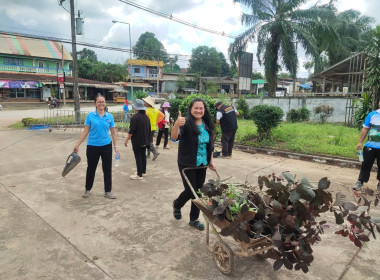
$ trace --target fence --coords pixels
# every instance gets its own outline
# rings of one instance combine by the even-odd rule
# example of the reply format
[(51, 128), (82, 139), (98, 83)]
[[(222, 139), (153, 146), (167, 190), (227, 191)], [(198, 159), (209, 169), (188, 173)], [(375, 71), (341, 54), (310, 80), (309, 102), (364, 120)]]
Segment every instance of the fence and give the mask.
[[(58, 129), (74, 131), (82, 131), (84, 126), (84, 122), (86, 117), (89, 112), (87, 111), (80, 111), (80, 116), (79, 121), (76, 120), (76, 116), (75, 111), (71, 110), (57, 109), (44, 109), (44, 115), (43, 120), (34, 122), (31, 124), (37, 126), (42, 126), (46, 127), (48, 126), (52, 129)], [(124, 112), (115, 112), (117, 113), (112, 113), (114, 117), (115, 125), (117, 133), (117, 136), (126, 137), (129, 127), (129, 123), (124, 121)]]

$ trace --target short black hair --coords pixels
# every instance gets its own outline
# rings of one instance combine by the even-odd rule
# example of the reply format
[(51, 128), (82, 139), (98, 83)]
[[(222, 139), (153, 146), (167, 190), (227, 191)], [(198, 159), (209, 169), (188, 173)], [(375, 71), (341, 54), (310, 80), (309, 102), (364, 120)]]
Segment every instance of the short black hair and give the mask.
[(220, 100), (219, 103), (218, 101), (215, 105), (216, 110), (217, 108), (217, 107), (223, 104)]

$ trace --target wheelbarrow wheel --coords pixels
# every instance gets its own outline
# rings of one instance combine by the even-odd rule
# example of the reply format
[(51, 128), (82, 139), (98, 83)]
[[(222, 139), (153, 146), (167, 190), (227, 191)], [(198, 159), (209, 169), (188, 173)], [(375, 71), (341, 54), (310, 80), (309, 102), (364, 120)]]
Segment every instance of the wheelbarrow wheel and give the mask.
[(228, 275), (232, 273), (233, 265), (234, 261), (233, 258), (233, 254), (231, 249), (228, 244), (227, 244), (223, 241), (217, 241), (214, 243), (213, 250), (213, 258), (218, 268), (223, 274)]

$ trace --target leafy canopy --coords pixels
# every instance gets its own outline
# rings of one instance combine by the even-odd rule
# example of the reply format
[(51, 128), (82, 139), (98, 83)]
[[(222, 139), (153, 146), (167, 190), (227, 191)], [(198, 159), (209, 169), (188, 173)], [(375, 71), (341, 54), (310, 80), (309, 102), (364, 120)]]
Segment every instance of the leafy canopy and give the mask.
[(235, 58), (239, 58), (249, 42), (251, 42), (256, 38), (258, 43), (257, 56), (260, 66), (263, 62), (265, 70), (265, 76), (268, 82), (268, 90), (269, 96), (274, 96), (277, 85), (277, 74), (280, 68), (280, 62), (284, 65), (286, 70), (290, 73), (292, 77), (296, 77), (298, 65), (298, 59), (296, 46), (296, 42), (300, 43), (307, 53), (316, 57), (316, 41), (312, 34), (315, 29), (321, 25), (321, 19), (333, 19), (336, 15), (325, 5), (316, 5), (308, 9), (302, 10), (300, 8), (307, 0), (291, 1), (242, 0), (234, 0), (235, 3), (240, 3), (248, 7), (250, 13), (243, 13), (241, 20), (242, 24), (248, 26), (248, 29), (236, 38), (234, 42), (230, 45), (229, 51)]
[(222, 62), (219, 54), (215, 48), (213, 47), (202, 46), (198, 46), (198, 47), (192, 50), (192, 55), (190, 61), (189, 73), (201, 73), (202, 76), (213, 76), (220, 77), (222, 72)]

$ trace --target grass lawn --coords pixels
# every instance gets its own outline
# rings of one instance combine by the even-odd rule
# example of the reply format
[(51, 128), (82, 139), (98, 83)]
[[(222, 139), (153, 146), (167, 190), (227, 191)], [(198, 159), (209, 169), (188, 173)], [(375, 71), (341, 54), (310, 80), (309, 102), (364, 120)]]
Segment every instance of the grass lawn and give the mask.
[(346, 157), (353, 158), (357, 158), (357, 152), (355, 148), (358, 142), (360, 132), (356, 128), (352, 128), (337, 124), (299, 123), (288, 123), (284, 122), (272, 131), (272, 138), (266, 140), (261, 143), (256, 143), (256, 135), (257, 131), (256, 126), (252, 120), (239, 120), (238, 123), (239, 128), (236, 137), (236, 143), (241, 144), (282, 149), (295, 152)]

